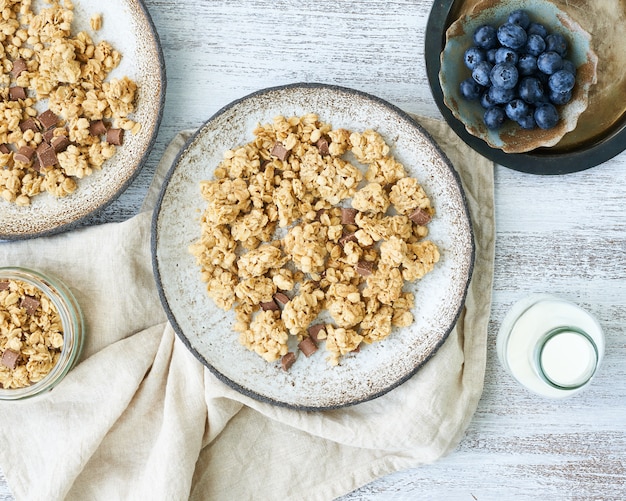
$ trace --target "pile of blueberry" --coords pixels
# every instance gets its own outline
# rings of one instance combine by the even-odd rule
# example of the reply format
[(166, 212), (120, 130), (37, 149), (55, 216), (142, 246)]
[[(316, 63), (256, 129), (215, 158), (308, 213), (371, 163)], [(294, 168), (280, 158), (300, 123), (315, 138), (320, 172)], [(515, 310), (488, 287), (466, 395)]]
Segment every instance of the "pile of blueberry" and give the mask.
[(515, 122), (525, 129), (551, 129), (559, 122), (559, 113), (556, 106), (568, 103), (571, 99), (576, 77), (576, 66), (566, 58), (568, 46), (564, 37), (557, 33), (551, 33), (540, 23), (532, 22), (528, 13), (523, 10), (515, 10), (509, 16), (507, 22), (496, 28), (490, 25), (479, 26), (473, 34), (474, 45), (464, 52), (464, 63), (471, 71), (473, 75), (460, 83), (460, 93), (467, 100), (479, 100), (484, 110), (484, 123), (490, 129), (499, 129), (505, 122), (507, 118)]

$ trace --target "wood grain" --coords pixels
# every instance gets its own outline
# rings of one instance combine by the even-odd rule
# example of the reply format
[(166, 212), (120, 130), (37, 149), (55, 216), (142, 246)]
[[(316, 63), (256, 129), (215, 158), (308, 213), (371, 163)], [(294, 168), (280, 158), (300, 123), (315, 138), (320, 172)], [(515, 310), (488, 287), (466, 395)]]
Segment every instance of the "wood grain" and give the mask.
[[(389, 475), (344, 496), (343, 500), (404, 500), (417, 499), (476, 500), (526, 499), (615, 500), (626, 499), (626, 214), (626, 153), (600, 166), (567, 176), (533, 176), (497, 166), (495, 174), (497, 236), (492, 313), (489, 330), (488, 357), (484, 394), (466, 435), (455, 452), (435, 463)], [(429, 90), (423, 52), (425, 29), (432, 2), (425, 0), (377, 0), (344, 2), (325, 0), (186, 0), (145, 0), (160, 37), (167, 67), (167, 97), (161, 129), (149, 161), (132, 186), (116, 201), (88, 222), (94, 224), (124, 220), (136, 214), (163, 149), (180, 129), (196, 128), (228, 102), (264, 87), (302, 81), (344, 85), (377, 95), (410, 112), (440, 117)], [(606, 333), (606, 357), (591, 387), (568, 400), (555, 401), (532, 395), (505, 374), (495, 355), (495, 335), (508, 308), (525, 294), (545, 291), (574, 301), (597, 316)], [(4, 478), (0, 473), (0, 501), (13, 499)]]

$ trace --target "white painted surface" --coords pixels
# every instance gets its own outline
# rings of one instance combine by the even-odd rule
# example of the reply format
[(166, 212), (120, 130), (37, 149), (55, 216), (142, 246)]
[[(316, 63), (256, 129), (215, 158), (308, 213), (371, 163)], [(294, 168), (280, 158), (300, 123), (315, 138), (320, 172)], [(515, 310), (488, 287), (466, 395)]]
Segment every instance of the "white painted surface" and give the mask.
[[(626, 499), (626, 153), (602, 165), (579, 173), (557, 177), (541, 177), (495, 167), (497, 232), (494, 291), (484, 394), (467, 433), (456, 451), (434, 464), (384, 477), (347, 496), (344, 500), (453, 500)], [(167, 100), (159, 137), (147, 165), (133, 185), (91, 223), (125, 220), (137, 212), (159, 157), (179, 129), (197, 127), (228, 102), (264, 87), (299, 81), (334, 83), (373, 93), (408, 111), (435, 117), (440, 116), (428, 88), (423, 51), (426, 22), (433, 2), (424, 0), (367, 0), (346, 2), (326, 0), (146, 0), (146, 4), (161, 37), (168, 74)], [(606, 355), (593, 383), (581, 393), (564, 400), (548, 400), (527, 391), (502, 369), (495, 354), (495, 336), (507, 309), (523, 295), (545, 291), (575, 302), (597, 316), (606, 334)], [(13, 499), (4, 480), (0, 476), (0, 500)]]

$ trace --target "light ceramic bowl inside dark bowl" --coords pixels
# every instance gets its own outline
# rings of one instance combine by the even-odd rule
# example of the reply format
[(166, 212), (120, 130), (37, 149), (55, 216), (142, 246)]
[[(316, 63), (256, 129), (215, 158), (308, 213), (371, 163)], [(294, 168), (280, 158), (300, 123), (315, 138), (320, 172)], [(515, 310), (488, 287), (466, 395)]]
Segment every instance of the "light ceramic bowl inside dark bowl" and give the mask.
[[(591, 45), (591, 35), (566, 13), (551, 2), (543, 0), (512, 0), (505, 2), (493, 0), (484, 0), (476, 4), (447, 28), (445, 35), (445, 45), (440, 56), (439, 80), (443, 94), (444, 103), (469, 133), (485, 141), (490, 147), (499, 149), (506, 153), (524, 153), (540, 148), (549, 148), (559, 143), (566, 134), (576, 129), (580, 116), (588, 108), (590, 88), (597, 82), (598, 58)], [(463, 61), (464, 52), (473, 45), (473, 33), (478, 27), (487, 24), (497, 27), (506, 22), (510, 13), (517, 9), (524, 9), (529, 13), (531, 20), (543, 24), (550, 33), (560, 33), (567, 40), (569, 48), (567, 57), (577, 66), (576, 83), (571, 101), (565, 105), (558, 107), (560, 119), (556, 127), (546, 130), (537, 127), (531, 130), (522, 129), (518, 124), (509, 120), (499, 129), (491, 130), (486, 127), (483, 118), (485, 110), (478, 101), (468, 101), (460, 95), (459, 84), (472, 74)]]

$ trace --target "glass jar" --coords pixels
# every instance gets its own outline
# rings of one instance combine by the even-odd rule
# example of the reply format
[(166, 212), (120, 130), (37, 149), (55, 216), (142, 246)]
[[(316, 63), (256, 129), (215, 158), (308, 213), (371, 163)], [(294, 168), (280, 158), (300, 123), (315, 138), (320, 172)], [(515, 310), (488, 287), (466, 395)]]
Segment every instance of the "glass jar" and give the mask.
[(499, 360), (507, 372), (528, 389), (540, 395), (552, 398), (562, 398), (575, 394), (589, 384), (603, 359), (605, 346), (603, 330), (596, 318), (575, 304), (548, 294), (535, 294), (522, 299), (511, 308), (502, 322), (497, 339), (497, 352)]
[(0, 271), (0, 281), (20, 281), (35, 287), (47, 296), (58, 312), (61, 321), (63, 332), (63, 345), (59, 358), (48, 374), (41, 380), (23, 388), (0, 388), (0, 400), (19, 400), (35, 396), (50, 390), (63, 379), (76, 363), (82, 351), (84, 336), (84, 319), (79, 305), (69, 288), (61, 281), (56, 278), (34, 270), (18, 267), (2, 267)]

